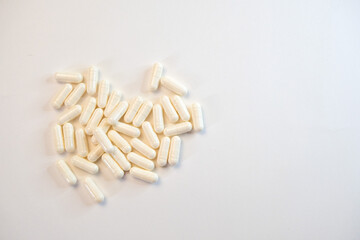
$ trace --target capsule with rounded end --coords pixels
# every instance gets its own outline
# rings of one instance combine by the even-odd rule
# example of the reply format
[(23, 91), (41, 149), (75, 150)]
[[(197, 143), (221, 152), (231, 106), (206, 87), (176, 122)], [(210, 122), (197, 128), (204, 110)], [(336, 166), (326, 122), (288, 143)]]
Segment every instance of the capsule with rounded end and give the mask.
[(172, 137), (171, 140), (169, 154), (168, 161), (170, 165), (176, 165), (178, 163), (180, 155), (181, 145), (181, 141), (180, 137), (176, 136)]
[(63, 112), (58, 119), (58, 124), (61, 125), (74, 119), (80, 115), (82, 108), (80, 105), (76, 105)]
[(133, 100), (126, 113), (124, 117), (124, 121), (127, 123), (131, 123), (133, 120), (136, 114), (141, 106), (143, 102), (143, 98), (139, 96)]
[(98, 144), (95, 148), (90, 151), (87, 157), (87, 159), (91, 162), (95, 162), (102, 156), (104, 152), (103, 148), (99, 145)]
[[(105, 118), (104, 119), (103, 118), (98, 126), (99, 128), (103, 129), (104, 132), (107, 133), (111, 126), (108, 122), (108, 120), (109, 119)], [(95, 137), (96, 136), (92, 136), (91, 140), (94, 145), (95, 143), (95, 145), (99, 143), (97, 141)]]
[(93, 113), (90, 119), (87, 124), (86, 129), (85, 127), (85, 132), (89, 135), (93, 135), (93, 132), (98, 125), (101, 120), (103, 116), (103, 110), (101, 108), (97, 108)]
[(93, 66), (92, 65), (89, 69), (87, 83), (87, 93), (90, 95), (94, 95), (96, 93), (98, 81), (99, 81), (99, 69), (97, 67)]
[(142, 127), (145, 137), (149, 143), (152, 148), (157, 149), (159, 147), (160, 143), (157, 135), (154, 131), (150, 123), (150, 122), (145, 121), (142, 125)]
[(192, 117), (193, 127), (195, 131), (199, 131), (203, 130), (204, 126), (203, 115), (201, 105), (198, 103), (193, 103), (191, 106), (191, 113)]
[(111, 155), (117, 162), (124, 171), (129, 171), (131, 167), (131, 166), (130, 162), (126, 159), (125, 155), (116, 147), (115, 147), (114, 151)]
[(142, 122), (143, 123), (150, 113), (152, 109), (153, 105), (154, 104), (150, 101), (145, 101), (142, 105), (138, 112), (133, 121), (133, 125), (137, 127), (141, 126)]
[(90, 97), (80, 116), (79, 120), (80, 124), (84, 126), (85, 125), (87, 124), (92, 114), (95, 109), (96, 105), (96, 99), (94, 97)]
[(81, 83), (77, 85), (71, 93), (66, 99), (64, 104), (66, 105), (64, 106), (70, 107), (68, 106), (73, 106), (78, 102), (85, 92), (85, 88), (86, 88), (84, 83)]
[(130, 170), (130, 175), (138, 179), (145, 181), (145, 182), (154, 183), (158, 181), (158, 175), (156, 173), (149, 171), (136, 167), (132, 167)]
[(162, 77), (160, 81), (161, 85), (178, 95), (182, 96), (187, 94), (188, 91), (186, 87), (177, 81), (171, 78), (167, 77)]
[(160, 148), (159, 148), (157, 160), (157, 164), (162, 167), (166, 165), (167, 163), (169, 150), (170, 144), (170, 138), (168, 137), (163, 137), (161, 140)]
[(162, 76), (163, 69), (163, 65), (160, 63), (155, 63), (153, 67), (153, 70), (150, 85), (150, 90), (153, 91), (157, 90), (159, 85), (160, 79)]
[(138, 138), (134, 138), (132, 139), (131, 139), (130, 143), (134, 149), (135, 149), (146, 157), (150, 159), (154, 159), (156, 156), (156, 151), (147, 145), (139, 139)]
[(132, 163), (138, 166), (147, 170), (152, 170), (154, 169), (154, 165), (153, 161), (150, 160), (137, 154), (133, 152), (132, 152), (127, 155), (127, 159)]
[(190, 114), (187, 108), (187, 107), (183, 101), (179, 96), (176, 95), (172, 98), (172, 102), (174, 107), (178, 113), (180, 117), (183, 121), (188, 121), (190, 118)]
[(63, 83), (79, 83), (83, 81), (83, 77), (82, 74), (78, 73), (61, 73), (59, 72), (55, 74), (55, 78), (58, 82)]
[(96, 164), (86, 160), (86, 159), (83, 158), (75, 155), (71, 159), (72, 164), (76, 167), (91, 174), (96, 174), (99, 170), (98, 166)]
[(58, 161), (57, 162), (57, 167), (61, 173), (62, 175), (70, 185), (75, 185), (77, 182), (77, 178), (66, 162), (64, 160), (60, 160)]
[(57, 93), (53, 99), (52, 104), (52, 105), (55, 109), (59, 109), (63, 104), (65, 100), (68, 96), (72, 90), (73, 88), (71, 84), (65, 84), (63, 88)]
[(104, 112), (104, 115), (107, 117), (109, 117), (112, 112), (119, 103), (121, 101), (122, 95), (120, 91), (118, 90), (113, 90), (106, 105)]
[(108, 133), (108, 135), (109, 139), (118, 147), (120, 148), (122, 152), (127, 153), (131, 152), (132, 149), (129, 143), (121, 136), (116, 131), (112, 130)]
[(119, 103), (111, 113), (109, 117), (108, 118), (108, 123), (112, 125), (115, 125), (120, 119), (124, 114), (128, 108), (129, 105), (127, 101), (123, 101)]
[(122, 133), (131, 137), (139, 137), (140, 135), (141, 134), (139, 129), (128, 124), (123, 123), (119, 122), (113, 126), (114, 130), (118, 131), (118, 132)]
[(98, 99), (96, 100), (98, 100), (97, 104), (99, 108), (104, 108), (106, 106), (110, 89), (110, 85), (108, 81), (106, 80), (101, 80), (99, 84)]
[(98, 203), (100, 203), (104, 201), (105, 200), (105, 196), (104, 195), (100, 189), (97, 185), (92, 178), (88, 177), (86, 177), (85, 180), (85, 186), (92, 198)]
[(103, 154), (101, 158), (102, 160), (112, 173), (116, 178), (122, 178), (124, 175), (124, 171), (122, 170), (118, 164), (109, 154), (105, 153), (106, 154)]
[(160, 104), (155, 104), (153, 108), (153, 115), (154, 129), (156, 133), (162, 133), (164, 129), (164, 124), (163, 113), (162, 108)]
[(88, 145), (86, 136), (83, 128), (78, 128), (75, 133), (76, 141), (77, 150), (77, 154), (82, 157), (86, 157), (88, 153)]
[(103, 130), (103, 129), (98, 127), (98, 128), (95, 129), (94, 134), (95, 137), (98, 143), (101, 145), (105, 152), (109, 153), (113, 153), (114, 149), (114, 147), (104, 131)]
[(169, 126), (164, 129), (164, 135), (167, 136), (171, 136), (183, 134), (188, 132), (192, 130), (192, 124), (189, 122), (181, 122), (183, 123), (174, 124), (176, 125)]
[(63, 127), (64, 138), (65, 146), (66, 151), (71, 153), (75, 151), (74, 131), (74, 128), (72, 124), (70, 123), (65, 123)]
[(160, 100), (161, 103), (164, 109), (164, 111), (166, 115), (170, 122), (177, 122), (179, 118), (177, 113), (170, 101), (169, 97), (165, 96), (163, 96)]
[(62, 130), (61, 126), (56, 124), (54, 127), (54, 137), (56, 150), (59, 154), (63, 153), (65, 148), (64, 147), (64, 142)]

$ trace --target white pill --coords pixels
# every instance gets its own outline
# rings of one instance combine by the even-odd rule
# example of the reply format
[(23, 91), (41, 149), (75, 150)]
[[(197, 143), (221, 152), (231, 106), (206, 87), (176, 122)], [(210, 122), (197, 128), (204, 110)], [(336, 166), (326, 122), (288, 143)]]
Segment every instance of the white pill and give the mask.
[(90, 97), (80, 116), (79, 121), (81, 125), (86, 125), (88, 122), (92, 114), (95, 109), (96, 105), (96, 99), (94, 97)]
[(131, 152), (132, 149), (129, 143), (119, 134), (116, 131), (112, 130), (108, 133), (108, 135), (109, 139), (118, 147), (120, 148), (122, 152), (127, 153)]
[(150, 183), (154, 183), (158, 181), (158, 175), (156, 173), (149, 171), (136, 167), (132, 167), (130, 170), (130, 175), (136, 178)]
[(154, 169), (154, 165), (153, 161), (150, 160), (137, 154), (133, 152), (132, 152), (127, 155), (127, 159), (132, 163), (138, 166), (147, 170), (152, 170)]
[(71, 153), (75, 151), (74, 131), (74, 128), (72, 124), (70, 123), (65, 123), (63, 127), (63, 131), (64, 137), (65, 147), (66, 151)]
[(187, 108), (187, 107), (183, 101), (180, 96), (175, 95), (172, 99), (172, 102), (174, 107), (178, 113), (180, 117), (183, 121), (189, 121), (190, 117), (190, 114)]
[(80, 105), (76, 105), (72, 107), (71, 108), (66, 110), (62, 113), (58, 119), (58, 124), (63, 125), (65, 123), (70, 121), (74, 119), (78, 116), (80, 115), (82, 108)]
[(105, 200), (105, 196), (104, 195), (100, 189), (96, 184), (92, 178), (88, 177), (86, 177), (85, 180), (85, 186), (86, 188), (89, 192), (91, 196), (96, 202), (100, 203), (104, 201)]
[(144, 135), (146, 139), (149, 143), (152, 148), (157, 149), (159, 147), (160, 143), (157, 135), (154, 131), (150, 123), (151, 122), (145, 121), (142, 125), (142, 129), (144, 133)]
[(161, 140), (160, 148), (159, 148), (157, 160), (157, 164), (162, 167), (166, 165), (167, 163), (168, 155), (170, 144), (170, 138), (168, 137), (163, 137)]
[(140, 127), (142, 123), (143, 123), (150, 113), (152, 109), (153, 105), (154, 104), (150, 101), (145, 101), (142, 105), (138, 112), (133, 121), (133, 125), (137, 127)]
[(127, 101), (123, 101), (119, 103), (111, 113), (108, 119), (109, 124), (114, 125), (117, 123), (124, 114), (128, 108), (129, 105)]
[(98, 99), (96, 100), (98, 100), (97, 104), (99, 108), (104, 108), (106, 106), (110, 89), (110, 85), (108, 81), (106, 80), (101, 80), (99, 84)]
[(134, 149), (141, 153), (142, 154), (146, 157), (150, 159), (154, 159), (156, 156), (156, 151), (147, 145), (139, 139), (138, 138), (135, 138), (131, 139), (130, 143)]
[(75, 185), (77, 182), (77, 178), (66, 162), (64, 160), (60, 160), (58, 161), (57, 162), (57, 167), (61, 173), (62, 175), (70, 185)]
[(77, 85), (71, 93), (66, 99), (64, 104), (66, 105), (64, 106), (70, 107), (68, 106), (73, 106), (78, 102), (85, 92), (85, 88), (86, 88), (84, 83), (81, 83)]
[(72, 90), (73, 88), (71, 84), (65, 84), (63, 88), (57, 93), (53, 99), (52, 104), (52, 105), (55, 109), (59, 109), (63, 104), (65, 100), (68, 96)]
[(199, 131), (203, 130), (204, 126), (203, 115), (201, 105), (198, 103), (193, 103), (191, 106), (191, 113), (192, 117), (193, 127), (195, 131)]
[(112, 173), (116, 178), (122, 178), (124, 176), (124, 172), (120, 167), (118, 164), (109, 154), (106, 153), (102, 155), (102, 160)]
[(113, 126), (114, 130), (115, 130), (119, 132), (129, 136), (132, 137), (139, 137), (140, 135), (141, 134), (139, 129), (128, 124), (123, 123), (119, 122), (118, 122)]
[(83, 81), (83, 77), (82, 74), (78, 73), (56, 73), (55, 76), (55, 78), (58, 82), (63, 83), (79, 83)]
[(131, 165), (130, 163), (126, 158), (125, 156), (116, 146), (115, 149), (113, 153), (111, 155), (117, 162), (124, 171), (129, 171), (131, 167)]
[(71, 159), (72, 164), (76, 167), (91, 174), (96, 174), (99, 170), (98, 166), (96, 164), (86, 160), (86, 159), (83, 158), (75, 155)]
[(186, 95), (188, 91), (186, 87), (180, 83), (171, 78), (167, 77), (162, 77), (160, 81), (162, 86), (163, 86), (169, 90), (174, 92), (174, 93), (179, 95), (181, 96)]
[(156, 133), (162, 133), (164, 129), (164, 124), (163, 113), (162, 108), (160, 104), (155, 104), (153, 108), (153, 115), (154, 129)]
[(86, 157), (88, 153), (88, 145), (86, 136), (83, 128), (78, 128), (75, 133), (76, 141), (77, 154), (82, 157)]
[(163, 71), (163, 67), (161, 63), (155, 63), (153, 67), (152, 77), (151, 79), (150, 86), (150, 90), (153, 91), (157, 90), (159, 85), (160, 79), (162, 76)]
[(90, 151), (87, 157), (87, 159), (91, 162), (96, 162), (101, 156), (104, 152), (103, 148), (99, 145), (97, 145), (94, 149)]
[(92, 65), (89, 69), (87, 83), (87, 93), (90, 95), (94, 95), (96, 93), (98, 81), (99, 81), (99, 69), (97, 67), (93, 66)]
[(131, 123), (133, 120), (136, 114), (141, 106), (143, 102), (143, 98), (139, 96), (137, 98), (133, 99), (133, 100), (126, 113), (124, 117), (124, 121), (127, 123)]
[(64, 143), (62, 130), (61, 126), (56, 124), (54, 127), (54, 136), (56, 151), (60, 154), (64, 152)]
[(166, 115), (170, 122), (177, 122), (179, 118), (177, 113), (170, 101), (169, 97), (165, 96), (164, 96), (162, 97), (161, 97), (160, 101), (164, 109), (164, 111)]
[(171, 165), (176, 165), (178, 163), (180, 155), (181, 145), (181, 141), (180, 137), (176, 136), (175, 136), (171, 138), (170, 150), (169, 151), (168, 163)]
[(183, 123), (174, 124), (176, 125), (169, 126), (164, 129), (164, 135), (167, 136), (179, 135), (190, 131), (192, 130), (192, 124), (189, 122), (181, 122)]
[(119, 103), (121, 101), (122, 95), (120, 91), (118, 90), (113, 90), (106, 105), (104, 112), (104, 115), (107, 117), (109, 117), (112, 112)]
[(98, 128), (95, 129), (94, 134), (95, 137), (98, 143), (101, 145), (105, 152), (109, 153), (113, 153), (114, 149), (114, 147), (104, 131), (103, 130), (103, 129), (98, 127)]
[(103, 116), (103, 110), (101, 108), (97, 108), (93, 113), (90, 119), (87, 124), (86, 128), (85, 129), (86, 134), (91, 135), (93, 135), (93, 132), (98, 125), (101, 120)]
[[(108, 119), (107, 118), (103, 118), (98, 126), (100, 128), (102, 128), (105, 133), (107, 133), (111, 126), (108, 122)], [(97, 140), (96, 140), (95, 136), (92, 136), (91, 138), (91, 142), (96, 145), (97, 144), (98, 144)]]

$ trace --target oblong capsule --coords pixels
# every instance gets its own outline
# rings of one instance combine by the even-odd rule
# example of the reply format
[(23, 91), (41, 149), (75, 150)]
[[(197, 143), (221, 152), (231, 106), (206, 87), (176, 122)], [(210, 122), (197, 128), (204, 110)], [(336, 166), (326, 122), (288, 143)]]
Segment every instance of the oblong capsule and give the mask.
[(120, 148), (122, 152), (127, 153), (131, 152), (132, 148), (130, 144), (119, 134), (116, 131), (112, 130), (108, 132), (108, 135), (109, 139), (118, 147)]
[(115, 130), (128, 136), (133, 137), (139, 137), (140, 135), (141, 134), (139, 129), (135, 127), (128, 124), (123, 123), (119, 122), (118, 122), (113, 126), (114, 130)]
[(172, 102), (175, 109), (178, 113), (180, 117), (183, 121), (188, 121), (190, 118), (190, 114), (187, 108), (187, 107), (183, 101), (182, 98), (176, 95), (172, 98)]
[(64, 137), (65, 147), (66, 151), (71, 153), (75, 151), (74, 131), (74, 128), (72, 124), (70, 123), (65, 123), (63, 127), (63, 131)]
[(87, 159), (91, 162), (96, 162), (104, 153), (104, 152), (103, 148), (99, 145), (98, 145), (93, 149), (91, 150), (87, 156)]
[(150, 123), (151, 122), (145, 121), (142, 125), (142, 129), (144, 133), (144, 135), (146, 139), (149, 143), (152, 148), (157, 149), (159, 147), (160, 143), (160, 142), (157, 135), (154, 131)]
[(123, 101), (119, 103), (111, 113), (108, 119), (109, 124), (114, 125), (117, 123), (124, 114), (128, 108), (129, 105), (127, 101)]
[(65, 84), (63, 88), (56, 94), (52, 101), (52, 105), (55, 109), (59, 109), (63, 104), (65, 100), (68, 96), (72, 90), (73, 88), (71, 84)]
[(178, 95), (182, 96), (187, 94), (188, 90), (187, 89), (184, 85), (173, 79), (168, 77), (162, 77), (160, 81), (161, 85)]
[(80, 128), (76, 130), (75, 134), (76, 142), (77, 154), (82, 157), (86, 157), (88, 153), (88, 145), (86, 136), (83, 128)]
[[(108, 119), (107, 118), (103, 118), (98, 126), (99, 128), (103, 129), (104, 132), (107, 133), (111, 126), (108, 122)], [(93, 137), (92, 135), (91, 139), (92, 143), (96, 145), (97, 144), (99, 143), (97, 141), (94, 135)]]
[(150, 85), (150, 90), (153, 91), (157, 90), (160, 82), (160, 78), (162, 77), (163, 70), (163, 66), (162, 64), (157, 62), (157, 63), (154, 64), (153, 69)]
[(77, 182), (77, 178), (66, 162), (64, 160), (60, 160), (56, 162), (57, 168), (58, 168), (62, 175), (65, 179), (70, 185), (75, 185)]
[(117, 162), (124, 171), (129, 171), (131, 167), (131, 165), (130, 163), (122, 152), (116, 147), (113, 153), (111, 155)]
[(164, 96), (162, 97), (161, 97), (160, 101), (164, 109), (164, 111), (166, 115), (170, 122), (177, 122), (179, 118), (177, 113), (170, 101), (169, 97), (165, 96)]
[(105, 196), (104, 195), (100, 189), (91, 177), (86, 177), (85, 180), (85, 186), (92, 198), (98, 203), (100, 203), (104, 201), (105, 200)]
[(169, 126), (164, 129), (164, 135), (167, 136), (171, 136), (183, 134), (192, 130), (192, 124), (189, 122), (181, 122), (183, 123), (174, 124), (176, 125)]
[(127, 155), (127, 159), (132, 163), (138, 166), (147, 170), (152, 170), (154, 169), (154, 165), (153, 161), (150, 160), (137, 154), (133, 152), (132, 152)]
[(132, 138), (130, 142), (131, 146), (146, 157), (150, 159), (154, 159), (156, 156), (156, 151), (147, 145), (139, 139), (137, 138)]
[(135, 98), (130, 105), (124, 117), (124, 121), (127, 123), (131, 123), (133, 120), (136, 114), (141, 106), (143, 102), (143, 98), (139, 96)]
[(150, 113), (152, 109), (153, 105), (154, 104), (150, 101), (145, 101), (142, 105), (138, 112), (137, 113), (133, 121), (133, 125), (137, 127), (140, 127), (142, 123), (143, 123)]
[(76, 155), (71, 158), (71, 160), (72, 164), (76, 167), (91, 174), (95, 174), (99, 171), (99, 167), (96, 164), (86, 160), (86, 159), (83, 158)]
[(122, 95), (120, 91), (118, 90), (113, 90), (106, 105), (104, 112), (104, 115), (107, 117), (109, 117), (112, 112), (119, 103), (121, 101)]
[(89, 69), (88, 73), (87, 86), (87, 93), (90, 95), (94, 95), (96, 92), (99, 79), (99, 69), (97, 67), (93, 66), (92, 65)]
[(64, 104), (68, 107), (73, 106), (78, 102), (85, 92), (85, 88), (86, 88), (84, 83), (79, 83), (81, 84), (78, 84), (66, 99)]
[(62, 128), (60, 125), (56, 124), (54, 127), (54, 137), (56, 150), (59, 154), (63, 153), (65, 148), (64, 147), (64, 141), (63, 137)]
[(86, 129), (85, 127), (85, 132), (89, 135), (93, 135), (93, 132), (95, 129), (99, 124), (103, 116), (103, 110), (101, 108), (97, 108), (93, 113), (90, 119), (87, 124)]
[(92, 114), (96, 107), (96, 99), (94, 97), (90, 97), (79, 118), (79, 120), (80, 124), (84, 126), (85, 125), (87, 124)]
[(199, 131), (203, 130), (204, 126), (203, 115), (201, 105), (198, 103), (193, 103), (191, 106), (191, 113), (192, 117), (193, 127), (195, 131)]
[(106, 134), (103, 130), (103, 129), (98, 127), (98, 128), (95, 129), (94, 134), (95, 137), (98, 143), (101, 145), (105, 152), (109, 153), (113, 153), (114, 149), (114, 147), (113, 145)]
[(97, 101), (98, 100), (97, 104), (99, 108), (104, 108), (106, 106), (110, 89), (110, 85), (108, 81), (106, 80), (101, 80), (99, 84), (98, 97)]
[(160, 148), (159, 148), (157, 160), (157, 164), (162, 167), (166, 165), (167, 163), (169, 150), (170, 144), (170, 138), (168, 137), (163, 137), (161, 140)]
[(154, 129), (156, 133), (162, 133), (164, 129), (164, 124), (163, 113), (162, 108), (160, 104), (155, 104), (153, 108), (153, 115)]
[(170, 148), (169, 153), (168, 161), (169, 165), (175, 165), (178, 163), (180, 155), (181, 145), (181, 140), (179, 136), (175, 136), (171, 138)]
[(63, 125), (63, 124), (72, 120), (79, 116), (81, 113), (82, 107), (80, 105), (76, 105), (72, 107), (71, 108), (66, 110), (62, 113), (58, 119), (58, 123), (59, 125)]
[(145, 181), (145, 182), (154, 183), (158, 181), (158, 175), (156, 173), (149, 171), (136, 167), (132, 167), (130, 170), (130, 175), (138, 179)]
[(58, 72), (56, 73), (55, 74), (55, 78), (58, 82), (63, 83), (79, 83), (83, 81), (83, 77), (82, 74), (78, 73), (62, 73)]
[(122, 170), (118, 164), (109, 154), (105, 153), (106, 154), (103, 154), (101, 158), (102, 160), (112, 173), (116, 178), (122, 178), (124, 175), (124, 171)]

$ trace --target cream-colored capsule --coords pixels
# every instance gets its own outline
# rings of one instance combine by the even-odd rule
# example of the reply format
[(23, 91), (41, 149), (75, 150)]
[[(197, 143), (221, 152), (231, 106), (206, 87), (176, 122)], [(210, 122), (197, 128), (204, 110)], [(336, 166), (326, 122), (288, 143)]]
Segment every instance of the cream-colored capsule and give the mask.
[(124, 171), (122, 170), (118, 164), (109, 154), (105, 153), (106, 154), (103, 154), (101, 158), (102, 160), (112, 173), (116, 178), (122, 178), (124, 175)]
[(62, 175), (70, 185), (75, 185), (77, 182), (77, 178), (66, 162), (63, 160), (58, 160), (56, 166), (57, 164), (57, 167), (60, 171)]
[(80, 115), (82, 108), (80, 105), (76, 105), (68, 109), (62, 113), (58, 119), (58, 124), (61, 125), (74, 119), (78, 116)]
[(172, 102), (174, 107), (178, 113), (180, 117), (183, 121), (188, 121), (190, 118), (190, 114), (187, 108), (187, 107), (183, 101), (179, 96), (176, 95), (172, 98)]
[(119, 132), (129, 136), (132, 137), (139, 137), (140, 135), (141, 134), (139, 129), (128, 124), (123, 123), (119, 122), (118, 122), (113, 126), (114, 130), (115, 130)]
[(163, 137), (161, 140), (160, 148), (159, 148), (157, 160), (157, 164), (162, 167), (166, 165), (167, 163), (169, 150), (170, 144), (170, 138), (168, 137)]
[(153, 161), (150, 160), (137, 154), (133, 152), (132, 152), (127, 155), (127, 159), (132, 163), (138, 166), (147, 170), (152, 170), (154, 169), (154, 165)]
[(99, 145), (97, 145), (94, 149), (90, 151), (87, 157), (87, 159), (91, 162), (96, 162), (101, 156), (104, 152), (103, 148)]
[(127, 153), (131, 152), (132, 149), (129, 143), (119, 134), (116, 131), (112, 130), (108, 132), (108, 135), (109, 139), (118, 147), (120, 148), (122, 152)]
[(127, 101), (123, 101), (119, 103), (111, 113), (108, 119), (109, 124), (114, 125), (117, 123), (124, 114), (128, 108), (129, 105)]
[(82, 74), (78, 73), (59, 73), (59, 72), (55, 74), (55, 78), (58, 82), (63, 83), (79, 83), (83, 81), (83, 77)]
[(163, 113), (162, 108), (160, 104), (155, 104), (153, 108), (153, 115), (154, 129), (156, 133), (162, 133), (164, 129), (164, 124)]
[(64, 152), (64, 142), (62, 130), (61, 126), (56, 124), (54, 127), (54, 136), (56, 151), (60, 154)]
[(171, 138), (171, 142), (170, 147), (168, 161), (170, 165), (176, 165), (178, 163), (180, 155), (181, 145), (181, 141), (180, 137), (176, 136), (175, 136)]
[(104, 108), (106, 106), (110, 89), (110, 85), (108, 81), (106, 80), (101, 80), (99, 84), (98, 99), (96, 100), (98, 100), (97, 104), (99, 108)]
[(97, 108), (93, 113), (90, 119), (87, 124), (86, 128), (85, 129), (86, 134), (91, 135), (93, 135), (93, 132), (98, 125), (101, 120), (103, 116), (103, 110), (101, 108)]
[(120, 91), (118, 90), (113, 90), (106, 105), (104, 112), (104, 115), (107, 117), (109, 117), (112, 112), (119, 103), (121, 101), (122, 95)]
[(145, 156), (146, 157), (150, 159), (154, 159), (156, 156), (156, 151), (147, 145), (139, 139), (138, 138), (135, 138), (131, 139), (130, 143), (134, 149), (135, 149)]
[(91, 177), (86, 177), (85, 180), (85, 186), (92, 198), (98, 203), (100, 203), (104, 201), (105, 200), (105, 196), (104, 195), (100, 189)]
[(132, 167), (130, 170), (130, 175), (138, 179), (145, 181), (145, 182), (154, 183), (158, 181), (158, 175), (156, 173), (149, 171), (136, 167)]
[(172, 91), (177, 94), (181, 96), (186, 95), (188, 91), (186, 87), (180, 83), (171, 78), (167, 77), (162, 77), (160, 81), (162, 86), (163, 86), (169, 90)]
[(111, 155), (117, 162), (124, 171), (129, 171), (131, 167), (131, 165), (130, 163), (126, 158), (125, 156), (116, 146), (115, 149), (113, 153)]
[(179, 118), (177, 113), (170, 101), (169, 97), (165, 96), (163, 96), (160, 100), (161, 103), (164, 109), (164, 111), (166, 115), (170, 122), (177, 122)]
[(133, 120), (136, 114), (141, 106), (143, 102), (143, 98), (139, 96), (133, 100), (126, 113), (124, 117), (124, 121), (127, 123), (131, 123)]
[(74, 128), (72, 124), (70, 123), (65, 123), (63, 127), (63, 131), (64, 137), (65, 147), (66, 151), (71, 153), (75, 151), (74, 131)]
[(64, 104), (66, 105), (64, 106), (70, 107), (68, 106), (73, 106), (78, 102), (85, 92), (85, 88), (86, 88), (84, 83), (81, 83), (77, 85), (71, 93), (66, 99)]
[(160, 143), (157, 135), (154, 131), (150, 123), (151, 122), (145, 121), (142, 125), (142, 129), (144, 133), (145, 137), (149, 143), (152, 148), (157, 149), (159, 147)]
[(52, 104), (52, 105), (55, 109), (59, 109), (63, 104), (65, 100), (68, 96), (72, 90), (73, 88), (71, 84), (65, 84), (63, 88), (57, 93), (53, 99)]
[(77, 150), (77, 154), (82, 157), (86, 157), (88, 153), (88, 145), (86, 136), (83, 128), (78, 128), (75, 133), (76, 141)]
[(203, 115), (201, 105), (198, 103), (193, 103), (191, 106), (191, 113), (192, 117), (193, 127), (195, 131), (199, 131), (203, 130), (204, 126)]
[(164, 135), (166, 136), (170, 136), (179, 135), (188, 132), (192, 130), (192, 124), (189, 122), (181, 122), (183, 123), (174, 124), (176, 125), (169, 126), (164, 129)]
[(92, 114), (95, 109), (96, 105), (96, 99), (94, 97), (90, 97), (79, 118), (79, 120), (80, 124), (84, 126), (85, 125), (87, 124)]
[(99, 69), (97, 67), (93, 66), (92, 65), (89, 69), (87, 83), (87, 93), (90, 95), (94, 95), (96, 93), (98, 81), (99, 81)]
[(157, 90), (159, 85), (160, 79), (162, 76), (163, 69), (163, 65), (160, 63), (155, 63), (153, 67), (153, 70), (150, 85), (150, 90), (153, 91)]
[(96, 174), (99, 170), (98, 166), (96, 164), (86, 160), (86, 159), (83, 158), (76, 155), (71, 158), (71, 160), (72, 164), (76, 167), (91, 174)]
[(142, 105), (138, 112), (137, 113), (133, 121), (133, 125), (137, 127), (140, 127), (142, 123), (143, 123), (150, 113), (152, 109), (153, 105), (154, 104), (150, 101), (145, 101)]
[(98, 127), (98, 128), (95, 129), (94, 134), (95, 137), (98, 143), (101, 145), (105, 152), (109, 153), (113, 153), (114, 149), (114, 147), (104, 131), (103, 130), (103, 129)]
[[(111, 126), (108, 122), (108, 119), (107, 118), (103, 118), (98, 126), (100, 128), (102, 128), (105, 133), (107, 133)], [(93, 137), (92, 135), (91, 139), (92, 143), (96, 145), (97, 144), (99, 143), (97, 141), (94, 135)]]

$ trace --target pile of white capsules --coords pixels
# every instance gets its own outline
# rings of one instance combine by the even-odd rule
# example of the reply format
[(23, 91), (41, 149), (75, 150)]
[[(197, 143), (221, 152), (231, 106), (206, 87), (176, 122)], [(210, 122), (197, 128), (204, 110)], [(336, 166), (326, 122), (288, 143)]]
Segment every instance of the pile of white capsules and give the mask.
[[(122, 99), (122, 93), (116, 89), (110, 92), (110, 83), (106, 80), (99, 81), (99, 69), (93, 66), (89, 68), (88, 73), (84, 75), (77, 73), (55, 73), (56, 81), (66, 85), (57, 93), (52, 102), (54, 109), (60, 109), (64, 104), (65, 108), (54, 127), (54, 132), (56, 149), (59, 154), (66, 152), (75, 153), (68, 162), (62, 159), (57, 162), (57, 167), (68, 183), (75, 186), (79, 180), (72, 170), (72, 166), (91, 174), (96, 174), (100, 171), (96, 161), (100, 159), (116, 178), (122, 178), (127, 171), (134, 177), (150, 183), (158, 182), (158, 175), (152, 171), (155, 167), (154, 160), (156, 159), (157, 166), (176, 165), (179, 160), (181, 145), (180, 135), (192, 131), (201, 131), (204, 127), (202, 110), (199, 103), (194, 103), (190, 106), (189, 111), (181, 96), (186, 95), (188, 91), (185, 86), (171, 78), (163, 76), (163, 65), (155, 62), (150, 83), (150, 91), (156, 91), (160, 85), (175, 94), (170, 98), (164, 95), (160, 99), (160, 104), (155, 104), (138, 96), (129, 102)], [(85, 177), (84, 182), (85, 187), (96, 202), (103, 202), (105, 198), (103, 192), (91, 177)], [(86, 95), (87, 91), (88, 99), (82, 107), (78, 102)], [(77, 117), (81, 127), (75, 130), (73, 124)], [(152, 110), (154, 119), (151, 124), (147, 119)], [(163, 109), (167, 118), (166, 125), (163, 116)], [(138, 139), (142, 133), (145, 141)], [(89, 139), (92, 144), (87, 144)]]

